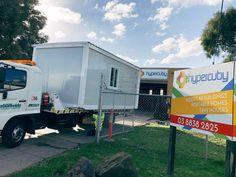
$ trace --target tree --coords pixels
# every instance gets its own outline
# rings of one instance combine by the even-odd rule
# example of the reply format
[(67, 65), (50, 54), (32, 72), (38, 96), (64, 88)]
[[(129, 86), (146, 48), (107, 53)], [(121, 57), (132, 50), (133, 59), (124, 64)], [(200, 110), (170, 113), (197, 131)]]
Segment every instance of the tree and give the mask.
[(43, 16), (40, 11), (36, 10), (35, 7), (38, 3), (38, 0), (0, 0), (0, 59), (32, 59), (32, 44), (39, 43), (47, 42), (48, 37), (39, 31), (46, 25), (46, 17)]
[(210, 58), (214, 56), (219, 56), (222, 51), (226, 53), (226, 58), (224, 62), (226, 62), (234, 60), (236, 56), (236, 9), (232, 7), (231, 7), (221, 14), (220, 12), (217, 12), (212, 19), (210, 19), (207, 25), (203, 31), (201, 38), (201, 43), (205, 51), (208, 58)]

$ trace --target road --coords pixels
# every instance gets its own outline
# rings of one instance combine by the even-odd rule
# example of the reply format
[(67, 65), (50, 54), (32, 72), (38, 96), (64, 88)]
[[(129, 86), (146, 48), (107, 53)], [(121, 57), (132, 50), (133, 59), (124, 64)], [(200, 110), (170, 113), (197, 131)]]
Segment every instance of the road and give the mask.
[(83, 144), (89, 143), (94, 141), (94, 137), (86, 136), (85, 131), (78, 131), (78, 129), (74, 130), (66, 130), (59, 133), (58, 131), (50, 129), (44, 129), (40, 130), (37, 130), (35, 135), (26, 135), (24, 142), (20, 146), (10, 149), (4, 147), (0, 142), (0, 177), (23, 169), (31, 165), (41, 161), (47, 158), (61, 153), (69, 149), (79, 148)]
[[(78, 126), (76, 128), (68, 130), (68, 129), (60, 133), (56, 130), (48, 129), (37, 130), (35, 135), (26, 135), (25, 139), (21, 145), (17, 147), (9, 149), (4, 147), (0, 141), (0, 176), (2, 176), (15, 172), (19, 171), (23, 169), (39, 162), (43, 160), (61, 153), (69, 149), (75, 149), (80, 147), (81, 145), (93, 142), (95, 141), (95, 137), (86, 135), (86, 131), (81, 130)], [(150, 117), (151, 116), (147, 116), (132, 115), (128, 116), (117, 116), (114, 124), (113, 125), (113, 133), (115, 134), (124, 132), (132, 130), (132, 126), (140, 126), (145, 124)], [(104, 127), (102, 133), (102, 138), (107, 136), (108, 129)]]

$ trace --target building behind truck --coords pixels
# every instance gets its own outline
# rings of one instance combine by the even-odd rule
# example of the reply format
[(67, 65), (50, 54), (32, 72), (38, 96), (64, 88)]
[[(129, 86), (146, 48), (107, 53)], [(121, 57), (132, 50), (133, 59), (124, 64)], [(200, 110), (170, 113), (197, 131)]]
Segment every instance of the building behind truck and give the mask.
[[(33, 63), (36, 63), (36, 66), (28, 66), (28, 65), (4, 61), (0, 63), (0, 128), (3, 144), (9, 147), (13, 147), (17, 146), (23, 141), (25, 133), (35, 133), (35, 130), (47, 127), (57, 129), (57, 128), (72, 127), (76, 126), (81, 120), (84, 114), (96, 111), (98, 107), (99, 89), (101, 81), (101, 75), (103, 75), (102, 85), (111, 92), (139, 93), (139, 68), (132, 64), (88, 42), (74, 42), (72, 43), (53, 43), (34, 45), (33, 56)], [(112, 98), (108, 95), (104, 100), (103, 109), (122, 109), (122, 100), (116, 101), (115, 105), (111, 102)], [(138, 105), (138, 96), (135, 96), (128, 100), (126, 109), (136, 109)]]

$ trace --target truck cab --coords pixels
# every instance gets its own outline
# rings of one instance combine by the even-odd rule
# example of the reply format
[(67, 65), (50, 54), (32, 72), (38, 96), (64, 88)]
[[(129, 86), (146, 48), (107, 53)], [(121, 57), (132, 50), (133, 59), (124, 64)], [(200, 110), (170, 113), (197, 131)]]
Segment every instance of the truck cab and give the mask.
[(2, 61), (0, 64), (0, 134), (2, 137), (2, 143), (8, 147), (14, 147), (19, 145), (23, 140), (26, 132), (34, 133), (35, 127), (35, 117), (39, 116), (41, 104), (42, 88), (42, 75), (40, 69), (34, 66), (30, 66), (11, 62)]

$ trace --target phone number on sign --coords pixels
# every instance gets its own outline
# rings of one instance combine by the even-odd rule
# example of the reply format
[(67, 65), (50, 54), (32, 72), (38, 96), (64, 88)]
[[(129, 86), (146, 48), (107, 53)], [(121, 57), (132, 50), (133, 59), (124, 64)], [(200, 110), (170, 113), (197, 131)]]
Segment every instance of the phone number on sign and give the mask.
[(205, 121), (198, 120), (194, 119), (190, 119), (181, 117), (178, 117), (177, 122), (178, 124), (191, 127), (194, 128), (200, 129), (213, 132), (218, 132), (219, 128), (218, 130), (218, 124), (214, 123), (212, 123)]

